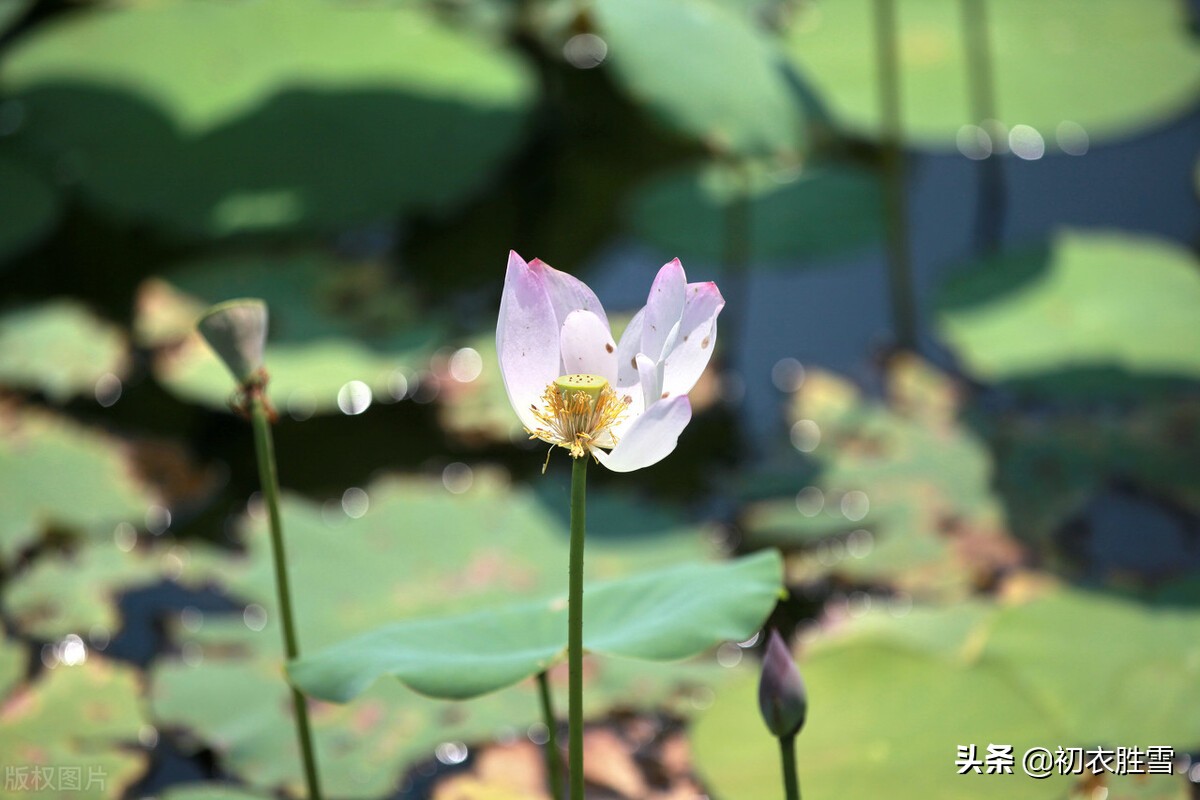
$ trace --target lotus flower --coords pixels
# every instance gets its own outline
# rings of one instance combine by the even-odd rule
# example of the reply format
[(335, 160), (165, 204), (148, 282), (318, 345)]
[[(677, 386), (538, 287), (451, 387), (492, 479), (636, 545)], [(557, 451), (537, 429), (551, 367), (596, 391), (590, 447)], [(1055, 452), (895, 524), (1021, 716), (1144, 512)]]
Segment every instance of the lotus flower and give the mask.
[(509, 257), (497, 328), (497, 348), (502, 376), (510, 402), (530, 436), (567, 449), (575, 459), (590, 455), (612, 471), (629, 472), (657, 463), (671, 453), (692, 415), (688, 395), (707, 365), (716, 341), (716, 319), (725, 302), (714, 282), (689, 283), (678, 259), (663, 266), (652, 284), (645, 307), (634, 316), (617, 344), (613, 339), (606, 314), (595, 294), (583, 282), (536, 259), (527, 263), (513, 251)]

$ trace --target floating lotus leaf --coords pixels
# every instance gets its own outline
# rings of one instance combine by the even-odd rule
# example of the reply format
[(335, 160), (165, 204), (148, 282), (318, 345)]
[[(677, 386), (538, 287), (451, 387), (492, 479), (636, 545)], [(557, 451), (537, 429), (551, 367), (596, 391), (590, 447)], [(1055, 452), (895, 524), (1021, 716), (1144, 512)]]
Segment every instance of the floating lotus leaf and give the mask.
[[(283, 519), (302, 655), (394, 621), (489, 607), (521, 597), (540, 597), (565, 589), (568, 540), (565, 523), (543, 503), (567, 504), (566, 484), (546, 488), (551, 500), (507, 485), (498, 476), (476, 468), (470, 491), (452, 495), (437, 481), (385, 478), (365, 488), (368, 508), (360, 517), (348, 517), (341, 504), (283, 498)], [(206, 615), (202, 623), (178, 632), (187, 663), (161, 664), (152, 680), (158, 724), (191, 728), (199, 740), (215, 747), (223, 768), (258, 787), (272, 788), (300, 780), (293, 733), (288, 718), (266, 523), (255, 518), (246, 531), (246, 555), (216, 554), (193, 548), (182, 578), (190, 585), (208, 584), (247, 604), (246, 614)], [(360, 796), (384, 793), (416, 759), (429, 758), (438, 742), (487, 740), (538, 721), (538, 700), (532, 681), (464, 705), (420, 698), (393, 681), (383, 681), (346, 709), (320, 705), (315, 715), (326, 785), (331, 795)], [(703, 558), (709, 548), (704, 532), (667, 513), (597, 491), (589, 500), (588, 579), (606, 579)], [(715, 664), (646, 664), (607, 659), (588, 663), (589, 715), (606, 711), (614, 705), (690, 707), (690, 688), (707, 685), (725, 672)], [(221, 693), (220, 703), (201, 700)]]
[[(522, 734), (541, 720), (537, 687), (533, 681), (466, 703), (434, 700), (407, 690), (396, 682), (380, 682), (350, 705), (315, 703), (311, 713), (323, 787), (329, 796), (366, 797), (386, 795), (414, 763), (432, 758), (437, 745), (446, 742), (476, 743)], [(215, 751), (222, 770), (265, 792), (280, 787), (303, 792), (302, 772), (279, 661), (271, 659), (204, 659), (192, 666), (177, 661), (156, 666), (151, 689), (153, 711), (159, 724), (186, 728)], [(691, 688), (710, 685), (725, 674), (716, 665), (670, 664), (588, 659), (585, 663), (585, 713), (588, 719), (609, 711), (615, 702), (626, 708), (691, 708)], [(560, 716), (565, 717), (565, 673), (553, 679)]]
[(26, 649), (10, 641), (0, 652), (0, 697), (8, 695), (17, 684), (23, 680), (29, 665), (29, 654)]
[[(437, 482), (407, 478), (385, 478), (365, 488), (368, 508), (360, 517), (349, 517), (337, 501), (324, 505), (289, 497), (282, 504), (301, 653), (308, 653), (388, 623), (434, 614), (450, 614), (564, 590), (569, 541), (565, 523), (531, 492), (508, 486), (499, 476), (477, 468), (470, 490), (454, 495)], [(160, 725), (190, 727), (199, 740), (215, 747), (223, 768), (261, 789), (300, 779), (293, 732), (288, 717), (266, 522), (254, 518), (245, 531), (246, 554), (215, 554), (194, 549), (181, 578), (190, 585), (208, 585), (248, 605), (245, 614), (211, 615), (177, 633), (190, 663), (164, 664), (154, 669), (155, 711)], [(531, 682), (466, 705), (424, 700), (391, 681), (381, 683), (346, 709), (321, 706), (314, 716), (329, 793), (344, 796), (381, 795), (414, 760), (429, 757), (438, 742), (485, 740), (538, 720), (537, 694)], [(603, 579), (704, 558), (709, 549), (705, 532), (665, 513), (649, 513), (640, 505), (596, 490), (589, 505), (588, 578)], [(603, 712), (616, 703), (652, 708), (673, 698), (688, 703), (687, 689), (723, 674), (716, 665), (630, 665), (612, 658), (588, 665), (590, 714)], [(556, 503), (567, 504), (566, 484), (546, 489)], [(226, 686), (219, 702), (201, 702)]]
[[(1094, 594), (1064, 590), (1008, 607), (969, 607), (917, 613), (898, 619), (884, 613), (852, 623), (848, 631), (818, 641), (801, 666), (810, 697), (809, 718), (797, 744), (805, 793), (821, 796), (920, 798), (997, 797), (1062, 798), (1070, 780), (1057, 775), (1040, 782), (1021, 773), (1020, 755), (1032, 746), (1142, 747), (1152, 744), (1188, 749), (1200, 740), (1200, 723), (1182, 713), (1200, 678), (1200, 614), (1194, 611), (1166, 611)], [(778, 797), (777, 748), (758, 716), (754, 696), (758, 676), (748, 673), (739, 684), (727, 684), (693, 730), (697, 761), (714, 790), (750, 800)], [(956, 775), (956, 747), (975, 743), (983, 755), (989, 744), (1013, 744), (1017, 759), (1013, 775)], [(1151, 776), (1170, 797), (1181, 777)]]
[(1148, 237), (1068, 231), (1060, 233), (1049, 245), (997, 256), (949, 280), (935, 296), (937, 326), (942, 336), (955, 351), (969, 373), (984, 382), (1009, 384), (1025, 392), (1063, 396), (1121, 396), (1158, 389), (1173, 382), (1200, 380), (1200, 275), (1194, 257), (1181, 247)]
[(72, 633), (88, 638), (114, 636), (120, 630), (120, 616), (117, 604), (121, 592), (158, 583), (174, 573), (186, 553), (182, 548), (163, 548), (156, 552), (125, 552), (111, 538), (82, 544), (72, 553), (40, 558), (12, 579), (4, 594), (4, 607), (23, 633), (44, 640), (53, 641)]
[(271, 324), (265, 362), (270, 375), (269, 396), (280, 411), (303, 409), (308, 413), (326, 413), (339, 409), (339, 393), (351, 380), (365, 383), (375, 398), (390, 398), (394, 376), (414, 372), (427, 361), (441, 330), (421, 316), (414, 299), (401, 288), (392, 285), (380, 265), (341, 263), (324, 256), (304, 255), (284, 258), (238, 257), (186, 265), (164, 279), (150, 279), (139, 290), (137, 333), (141, 343), (159, 348), (154, 364), (156, 375), (169, 389), (188, 400), (223, 409), (235, 388), (229, 373), (194, 330), (195, 322), (206, 306), (235, 297), (256, 297), (267, 301)]
[(714, 164), (661, 177), (647, 183), (634, 197), (627, 214), (632, 231), (665, 252), (717, 262), (727, 259), (730, 207), (744, 201), (749, 220), (747, 243), (751, 259), (801, 261), (851, 253), (880, 244), (884, 230), (881, 188), (876, 175), (862, 168), (838, 165), (816, 166), (799, 171), (775, 170), (749, 165), (737, 168)]
[(745, 155), (796, 155), (803, 146), (804, 107), (790, 84), (781, 53), (741, 15), (707, 0), (660, 0), (650, 3), (637, 0), (609, 0), (593, 7), (598, 33), (608, 44), (606, 68), (610, 68), (617, 82), (634, 101), (645, 106), (673, 130), (702, 142), (717, 152)]
[(62, 402), (77, 394), (92, 394), (96, 389), (98, 380), (109, 373), (120, 379), (126, 372), (126, 340), (119, 328), (97, 318), (80, 304), (70, 300), (56, 300), (34, 306), (24, 306), (0, 316), (0, 384), (8, 387), (41, 392), (55, 402)]
[[(412, 688), (433, 697), (467, 699), (505, 687), (546, 670), (566, 656), (567, 606), (565, 595), (491, 608), (453, 617), (406, 620), (369, 632), (301, 659), (288, 668), (294, 684), (312, 696), (337, 702), (351, 701), (383, 675), (393, 675)], [(587, 623), (584, 630), (584, 648), (590, 652), (659, 661), (673, 661), (692, 656), (724, 640), (745, 640), (755, 633), (773, 608), (780, 594), (780, 558), (773, 550), (726, 564), (689, 564), (586, 587)]]
[(124, 520), (141, 521), (155, 498), (140, 480), (134, 477), (127, 454), (118, 441), (52, 414), (0, 404), (0, 482), (5, 488), (5, 502), (0, 503), (0, 558), (9, 559), (49, 528), (97, 530)]
[[(385, 478), (363, 489), (369, 507), (359, 518), (350, 518), (337, 502), (323, 506), (296, 498), (285, 498), (282, 506), (299, 636), (306, 653), (398, 620), (477, 609), (497, 601), (566, 590), (568, 548), (567, 525), (532, 493), (507, 486), (498, 476), (477, 469), (470, 491), (457, 495), (428, 480)], [(597, 491), (589, 501), (589, 543), (586, 567), (591, 578), (603, 579), (705, 557), (708, 551), (702, 530), (685, 524), (671, 514), (650, 514), (639, 504)], [(274, 655), (278, 647), (271, 559), (265, 521), (255, 519), (246, 534), (247, 555), (211, 558), (195, 550), (184, 577), (190, 582), (209, 580), (234, 597), (263, 607), (270, 622), (265, 629), (250, 632), (241, 620), (210, 619), (194, 637), (205, 642), (239, 641)], [(567, 504), (566, 487), (557, 499)], [(632, 527), (631, 518), (647, 527)]]
[(143, 724), (137, 672), (133, 669), (92, 658), (77, 666), (60, 666), (44, 673), (36, 682), (17, 688), (0, 707), (0, 750), (9, 769), (5, 791), (21, 797), (66, 797), (75, 796), (119, 798), (143, 770), (147, 759), (134, 745)]
[(1048, 541), (1095, 496), (1114, 483), (1132, 483), (1193, 512), (1200, 510), (1200, 487), (1193, 476), (1200, 474), (1200, 402), (1188, 399), (1170, 400), (1151, 400), (1117, 414), (1109, 410), (1068, 409), (1055, 414), (1048, 420), (1044, 414), (1027, 417), (1012, 416), (987, 422), (982, 428), (997, 450), (996, 489), (1004, 499), (1011, 530), (1029, 541)]
[[(1003, 530), (1001, 508), (991, 489), (991, 458), (986, 444), (956, 421), (957, 402), (946, 398), (954, 383), (914, 359), (895, 362), (888, 377), (893, 399), (891, 407), (864, 399), (851, 383), (833, 374), (813, 368), (791, 400), (787, 421), (819, 432), (819, 441), (804, 463), (797, 456), (774, 467), (769, 481), (753, 478), (750, 483), (786, 489), (783, 497), (753, 493), (741, 525), (749, 545), (802, 550), (797, 566), (801, 574), (817, 575), (832, 572), (860, 581), (887, 583), (907, 591), (945, 596), (964, 592), (973, 578), (982, 578), (1015, 558), (1018, 550)], [(926, 384), (911, 392), (915, 373)]]
[[(1093, 141), (1120, 136), (1151, 127), (1181, 113), (1195, 101), (1200, 71), (1200, 50), (1187, 32), (1183, 6), (1171, 0), (1154, 0), (1133, 4), (1120, 0), (1022, 0), (1000, 2), (981, 0), (987, 14), (997, 116), (1010, 127), (1021, 123), (1036, 128), (1050, 150), (1060, 142), (1059, 125), (1067, 121), (1081, 127)], [(962, 21), (962, 3), (957, 0), (895, 0), (905, 134), (923, 145), (951, 148), (962, 125), (981, 122), (971, 116)], [(801, 7), (788, 36), (788, 50), (800, 70), (829, 107), (834, 118), (853, 131), (877, 138), (881, 130), (872, 0), (816, 0)]]
[(20, 133), (20, 144), (72, 171), (87, 199), (110, 212), (155, 222), (184, 235), (211, 236), (312, 228), (331, 231), (417, 209), (443, 209), (459, 203), (485, 185), (518, 144), (535, 91), (531, 73), (517, 57), (484, 38), (448, 27), (423, 8), (385, 3), (355, 4), (330, 0), (270, 0), (248, 4), (204, 3), (180, 0), (149, 4), (125, 0), (57, 18), (14, 43), (0, 72), (0, 85), (26, 109), (28, 122)]
[(171, 787), (161, 794), (162, 800), (266, 800), (267, 795), (253, 793), (237, 786), (218, 783), (205, 783), (201, 784), (190, 783)]
[[(0, 264), (31, 246), (49, 232), (58, 218), (60, 207), (58, 197), (52, 186), (40, 175), (26, 164), (9, 156), (0, 155)], [(0, 11), (0, 30), (3, 26), (2, 14), (7, 6), (1, 6)]]

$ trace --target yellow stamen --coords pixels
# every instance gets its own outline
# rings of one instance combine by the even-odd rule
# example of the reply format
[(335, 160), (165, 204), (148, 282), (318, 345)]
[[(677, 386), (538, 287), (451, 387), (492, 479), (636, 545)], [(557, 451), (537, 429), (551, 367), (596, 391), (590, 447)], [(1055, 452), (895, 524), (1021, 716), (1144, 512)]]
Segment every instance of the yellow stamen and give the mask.
[(567, 449), (573, 458), (580, 458), (602, 444), (606, 449), (615, 446), (617, 438), (611, 435), (611, 429), (626, 409), (628, 401), (619, 398), (606, 379), (597, 375), (575, 374), (560, 377), (546, 387), (541, 408), (534, 406), (531, 410), (541, 426), (536, 429), (529, 429), (530, 438), (536, 438)]

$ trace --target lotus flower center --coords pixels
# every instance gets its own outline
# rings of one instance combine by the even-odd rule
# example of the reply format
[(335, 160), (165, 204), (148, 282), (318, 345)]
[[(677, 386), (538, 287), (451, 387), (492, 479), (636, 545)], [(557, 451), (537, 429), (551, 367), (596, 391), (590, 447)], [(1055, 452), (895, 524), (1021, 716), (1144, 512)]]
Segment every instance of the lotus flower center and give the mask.
[(616, 439), (611, 430), (629, 403), (628, 399), (620, 399), (604, 377), (592, 374), (577, 373), (561, 376), (547, 387), (540, 407), (535, 404), (530, 408), (540, 425), (535, 429), (528, 429), (530, 436), (568, 449), (574, 458), (580, 458), (598, 447), (609, 449), (615, 446)]
[(600, 375), (577, 373), (561, 376), (554, 381), (554, 386), (562, 393), (568, 396), (576, 392), (585, 392), (594, 404), (599, 399), (603, 390), (609, 386), (608, 381)]

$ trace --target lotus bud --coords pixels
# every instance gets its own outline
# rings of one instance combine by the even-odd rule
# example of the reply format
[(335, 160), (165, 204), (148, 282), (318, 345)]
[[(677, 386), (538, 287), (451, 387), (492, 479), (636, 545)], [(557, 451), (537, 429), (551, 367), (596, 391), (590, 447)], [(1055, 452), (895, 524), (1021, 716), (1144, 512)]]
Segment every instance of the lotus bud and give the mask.
[(763, 661), (759, 690), (759, 706), (766, 725), (773, 735), (779, 738), (794, 736), (804, 725), (807, 709), (807, 694), (802, 678), (789, 650), (777, 631), (772, 629)]
[(240, 384), (247, 384), (262, 367), (268, 324), (268, 311), (265, 303), (258, 299), (235, 299), (211, 307), (198, 321), (197, 326), (201, 334)]

